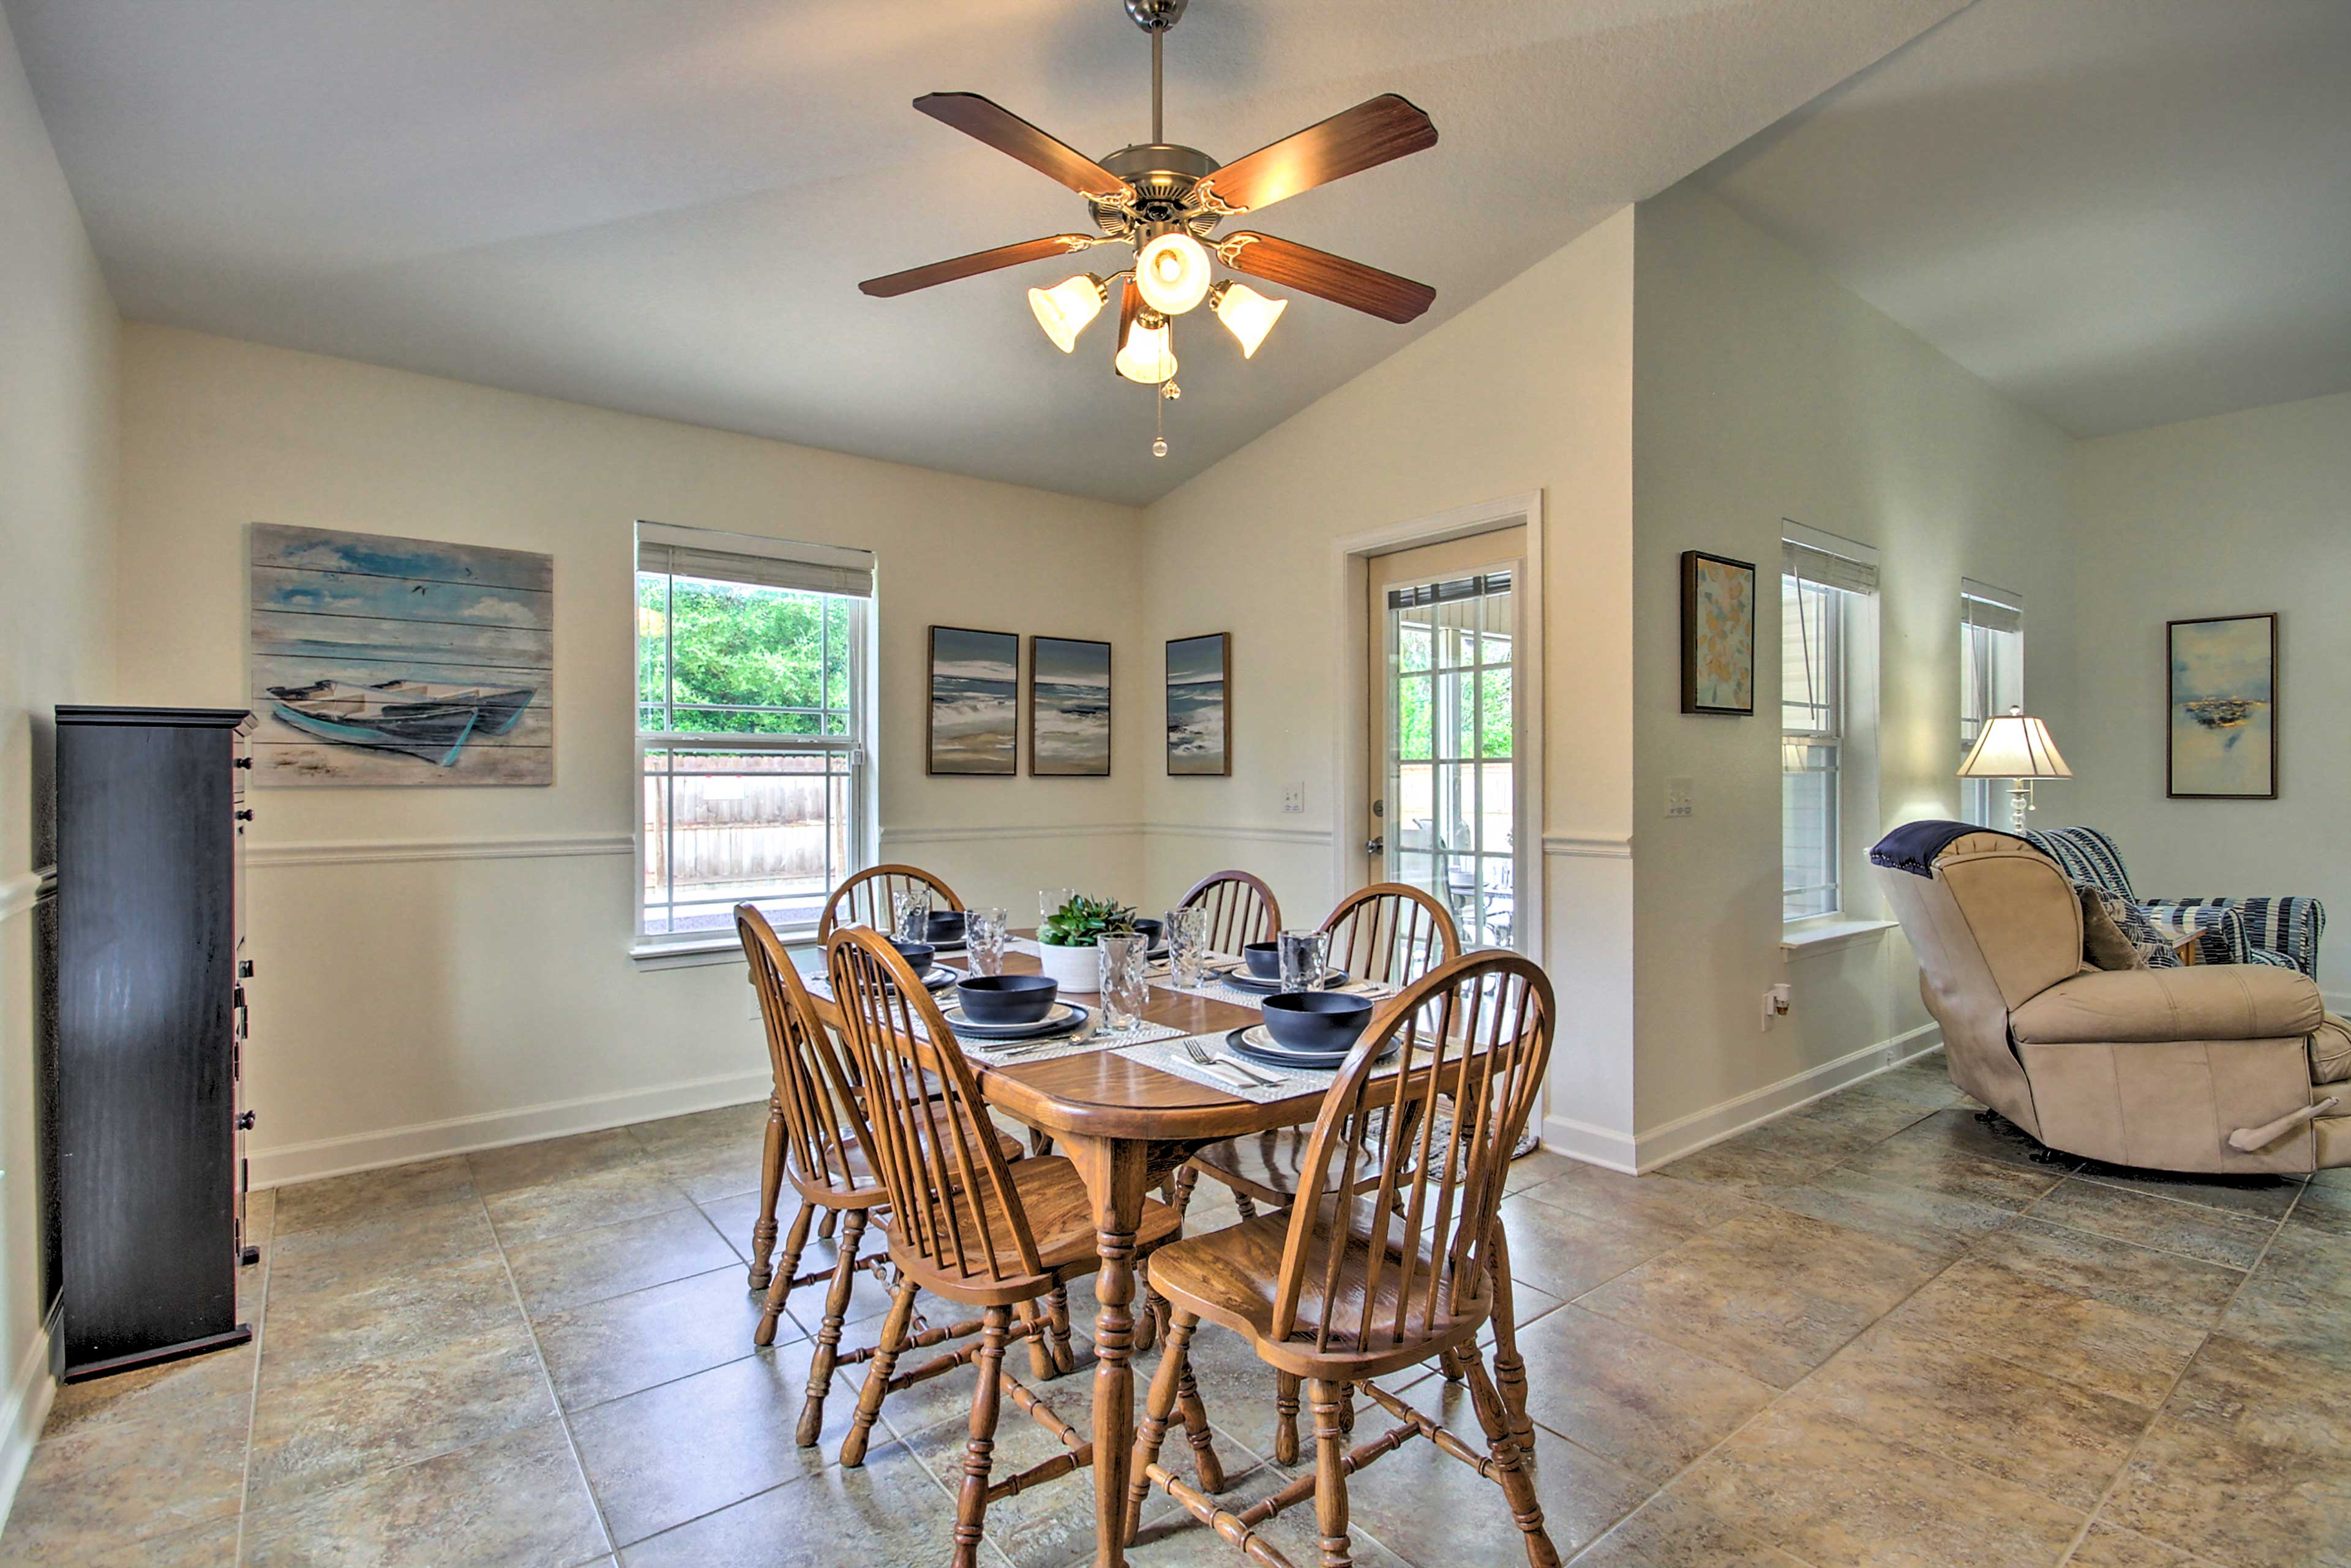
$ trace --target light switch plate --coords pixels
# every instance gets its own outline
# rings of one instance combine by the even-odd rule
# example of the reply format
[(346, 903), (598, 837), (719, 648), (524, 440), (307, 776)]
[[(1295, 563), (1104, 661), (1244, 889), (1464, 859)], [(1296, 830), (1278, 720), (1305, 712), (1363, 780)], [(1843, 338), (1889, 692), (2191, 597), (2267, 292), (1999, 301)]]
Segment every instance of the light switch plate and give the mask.
[(1673, 777), (1666, 779), (1666, 815), (1670, 818), (1687, 818), (1694, 816), (1693, 789), (1693, 779), (1687, 777)]
[(1302, 814), (1305, 788), (1303, 781), (1289, 783), (1284, 789), (1282, 809), (1285, 814)]

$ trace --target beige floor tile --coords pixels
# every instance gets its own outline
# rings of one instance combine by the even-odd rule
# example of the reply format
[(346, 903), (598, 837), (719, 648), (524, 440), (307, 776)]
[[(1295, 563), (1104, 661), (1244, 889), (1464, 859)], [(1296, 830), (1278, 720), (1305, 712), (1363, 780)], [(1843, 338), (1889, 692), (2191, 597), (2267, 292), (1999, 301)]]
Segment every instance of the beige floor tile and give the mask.
[(197, 1421), (215, 1418), (210, 1408), (224, 1400), (243, 1403), (250, 1399), (259, 1353), (258, 1346), (249, 1343), (102, 1378), (59, 1385), (42, 1435), (47, 1441), (89, 1427), (137, 1422)]
[(2154, 1409), (2202, 1341), (2202, 1329), (2176, 1320), (2149, 1317), (2026, 1278), (1979, 1258), (1963, 1259), (1905, 1302), (1892, 1316), (1893, 1323), (2090, 1390)]
[(1974, 1248), (1972, 1255), (2024, 1277), (2147, 1316), (2168, 1318), (2202, 1327), (2213, 1323), (2244, 1280), (2243, 1271), (2044, 1221), (2038, 1207), (1997, 1234), (1987, 1236)]
[(2103, 1521), (2094, 1525), (2068, 1561), (2069, 1568), (2214, 1568), (2208, 1561)]
[(2168, 1544), (2242, 1568), (2300, 1568), (2351, 1563), (2351, 1467), (2341, 1456), (2250, 1440), (2166, 1413), (2149, 1429), (2103, 1516)]
[(1680, 1492), (1661, 1492), (1574, 1558), (1570, 1568), (1809, 1568), (1746, 1527), (1725, 1519)]
[(1870, 1146), (1876, 1140), (1866, 1134), (1800, 1117), (1784, 1117), (1711, 1145), (1666, 1166), (1666, 1174), (1679, 1179), (1709, 1183), (1749, 1196), (1761, 1187), (1800, 1184)]
[(1949, 1104), (1949, 1093), (1924, 1096), (1907, 1083), (1884, 1084), (1871, 1079), (1801, 1108), (1796, 1113), (1802, 1118), (1875, 1140), (1892, 1135)]
[(2351, 1370), (2236, 1340), (2224, 1333), (2209, 1338), (2167, 1403), (2166, 1414), (2263, 1446), (2340, 1456), (2346, 1469), (2351, 1469)]
[[(758, 1222), (760, 1195), (753, 1190), (709, 1200), (699, 1205), (709, 1220), (745, 1261), (748, 1261), (754, 1228)], [(778, 1198), (778, 1249), (799, 1206), (799, 1197), (787, 1184)], [(800, 1268), (804, 1271), (811, 1265), (804, 1258)]]
[(764, 1099), (681, 1116), (632, 1124), (626, 1129), (647, 1150), (657, 1154), (690, 1145), (747, 1145), (755, 1153), (761, 1145), (768, 1115), (768, 1102)]
[(1799, 1215), (1769, 1209), (1726, 1222), (1577, 1300), (1589, 1311), (1635, 1325), (1778, 1386), (1790, 1385), (1925, 1281), (1941, 1264), (1927, 1253)]
[(248, 1241), (265, 1242), (272, 1239), (274, 1234), (277, 1197), (276, 1189), (266, 1188), (248, 1192), (246, 1196), (246, 1231)]
[(2288, 1222), (2220, 1321), (2219, 1333), (2338, 1368), (2351, 1368), (2351, 1249), (2338, 1239)]
[(2085, 1511), (2095, 1508), (2151, 1416), (2145, 1407), (2094, 1393), (1922, 1333), (1896, 1321), (1874, 1327), (1793, 1390), (1790, 1398), (1823, 1409), (1843, 1421), (1955, 1459), (2061, 1504)]
[[(1186, 1511), (1174, 1506), (1149, 1517), (1125, 1556), (1132, 1568), (1236, 1568), (1247, 1560)], [(1302, 1503), (1278, 1515), (1263, 1526), (1259, 1534), (1296, 1565), (1318, 1563), (1315, 1513), (1311, 1503)], [(1287, 1484), (1289, 1477), (1270, 1464), (1234, 1475), (1217, 1501), (1229, 1511), (1238, 1511)], [(1412, 1564), (1371, 1536), (1359, 1520), (1351, 1520), (1351, 1553), (1357, 1568), (1431, 1568), (1423, 1564)], [(1095, 1560), (1090, 1541), (1080, 1554), (1065, 1561), (1058, 1568), (1091, 1568)], [(1524, 1553), (1514, 1548), (1515, 1557), (1501, 1562), (1524, 1563)]]
[(2109, 1166), (2098, 1161), (2085, 1161), (2078, 1173), (2084, 1180), (2123, 1189), (2164, 1197), (2213, 1209), (2257, 1218), (2277, 1219), (2285, 1213), (2304, 1184), (2300, 1176), (2247, 1176), (2165, 1172)]
[(1667, 1227), (1689, 1235), (1747, 1210), (1750, 1201), (1718, 1186), (1681, 1180), (1660, 1173), (1635, 1176), (1580, 1162), (1568, 1162), (1568, 1168), (1517, 1191), (1528, 1199), (1598, 1218), (1641, 1222)]
[(2297, 1230), (2328, 1236), (2339, 1241), (2351, 1241), (2351, 1186), (2314, 1182), (2304, 1188), (2286, 1224)]
[[(239, 1521), (230, 1518), (124, 1544), (78, 1543), (76, 1555), (70, 1559), (76, 1568), (238, 1568)], [(16, 1563), (5, 1542), (0, 1542), (0, 1563)]]
[(571, 1416), (571, 1427), (584, 1469), (616, 1542), (624, 1546), (823, 1468), (848, 1429), (855, 1402), (836, 1396), (829, 1402), (820, 1445), (802, 1449), (793, 1441), (807, 1375), (803, 1357), (753, 1356), (617, 1399)]
[(1887, 1139), (1888, 1144), (1938, 1150), (2064, 1175), (2082, 1165), (2077, 1157), (2059, 1155), (2044, 1161), (2041, 1156), (2048, 1152), (2012, 1124), (2001, 1117), (1986, 1124), (1972, 1112), (1954, 1108), (1939, 1111)]
[(244, 1568), (304, 1568), (325, 1563), (343, 1568), (568, 1568), (608, 1549), (608, 1542), (560, 1423), (549, 1421), (277, 1508), (257, 1509), (247, 1521)]
[(851, 1471), (833, 1466), (778, 1486), (629, 1547), (621, 1555), (624, 1568), (841, 1568), (844, 1563), (884, 1564), (944, 1563), (951, 1551), (953, 1502), (903, 1445), (891, 1442), (872, 1451), (864, 1467)]
[(485, 1197), (576, 1176), (627, 1168), (642, 1168), (649, 1163), (645, 1146), (626, 1126), (477, 1152), (465, 1155), (476, 1190)]
[(536, 1316), (706, 1272), (740, 1260), (698, 1210), (689, 1207), (508, 1248), (506, 1253), (526, 1309)]
[(743, 1194), (756, 1193), (760, 1185), (763, 1155), (758, 1141), (744, 1144), (693, 1144), (650, 1152), (653, 1165), (664, 1176), (697, 1203), (711, 1202)]
[(2013, 1217), (2011, 1210), (1967, 1197), (1940, 1193), (1837, 1166), (1800, 1186), (1761, 1188), (1754, 1195), (1759, 1201), (1940, 1256), (1955, 1256), (1985, 1234), (2009, 1224)]
[(2043, 1568), (2058, 1560), (2084, 1522), (2085, 1516), (2012, 1485), (1795, 1403), (1785, 1403), (1747, 1426), (1672, 1485), (1719, 1513), (1740, 1521), (1815, 1568), (1898, 1563), (1952, 1568)]
[(234, 1394), (161, 1407), (145, 1419), (85, 1420), (37, 1444), (0, 1539), (0, 1563), (78, 1564), (87, 1554), (120, 1550), (148, 1539), (172, 1535), (236, 1518), (245, 1476), (245, 1432), (250, 1406), (244, 1396)]
[(1898, 1136), (1861, 1152), (1837, 1168), (1846, 1173), (1884, 1180), (2011, 1211), (2024, 1211), (2064, 1178), (2064, 1168), (1986, 1158), (1944, 1141)]
[(277, 1189), (273, 1235), (281, 1239), (305, 1231), (376, 1220), (396, 1213), (473, 1202), (476, 1196), (465, 1159), (452, 1157), (348, 1175)]
[(1537, 1422), (1655, 1484), (1660, 1484), (1771, 1401), (1774, 1387), (1633, 1327), (1592, 1314), (1573, 1303), (1547, 1315), (1519, 1337), (1528, 1366), (1528, 1414)]
[(1558, 1298), (1572, 1298), (1624, 1273), (1687, 1240), (1688, 1230), (1644, 1219), (1602, 1218), (1547, 1205), (1524, 1195), (1504, 1200), (1500, 1212), (1510, 1240), (1512, 1273), (1517, 1280)]
[[(726, 1364), (756, 1353), (751, 1338), (762, 1311), (763, 1295), (746, 1290), (740, 1267), (730, 1265), (716, 1270), (537, 1318), (538, 1339), (558, 1396), (567, 1408), (575, 1410)], [(789, 1317), (779, 1320), (773, 1354), (806, 1359), (811, 1348)]]
[(539, 1186), (511, 1189), (486, 1197), (485, 1205), (502, 1243), (509, 1248), (688, 1207), (688, 1197), (653, 1166), (630, 1166), (563, 1176)]
[(528, 1327), (519, 1320), (488, 1333), (450, 1341), (388, 1360), (358, 1362), (278, 1377), (266, 1355), (254, 1412), (248, 1507), (269, 1506), (344, 1485), (375, 1472), (455, 1450), (550, 1418), (557, 1412)]
[(395, 1212), (365, 1221), (279, 1236), (269, 1244), (268, 1286), (272, 1294), (364, 1288), (390, 1268), (414, 1270), (465, 1259), (496, 1255), (496, 1236), (479, 1202), (472, 1199)]
[(2218, 1210), (2161, 1196), (2085, 1180), (2076, 1176), (2063, 1182), (2034, 1207), (2032, 1218), (2241, 1270), (2251, 1269), (2276, 1228), (2276, 1217), (2255, 1218)]
[(503, 1259), (491, 1254), (416, 1270), (401, 1269), (397, 1260), (386, 1260), (386, 1271), (372, 1281), (351, 1287), (323, 1288), (278, 1286), (272, 1290), (271, 1317), (263, 1351), (267, 1375), (276, 1384), (353, 1363), (399, 1359), (437, 1345), (521, 1325), (523, 1316)]

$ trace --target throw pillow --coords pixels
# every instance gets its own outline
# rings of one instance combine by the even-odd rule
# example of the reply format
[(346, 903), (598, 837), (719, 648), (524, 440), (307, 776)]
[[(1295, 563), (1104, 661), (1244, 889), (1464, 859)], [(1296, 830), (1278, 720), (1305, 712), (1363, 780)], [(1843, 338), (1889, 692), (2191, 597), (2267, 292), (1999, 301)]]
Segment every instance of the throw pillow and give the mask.
[(2123, 970), (2148, 967), (2148, 960), (2126, 936), (2106, 906), (2106, 896), (2095, 884), (2076, 882), (2073, 885), (2081, 908), (2084, 929), (2084, 959), (2100, 970)]
[[(2163, 933), (2137, 904), (2088, 883), (2074, 884), (2084, 907), (2085, 957), (2100, 968), (2179, 967), (2180, 959)], [(2102, 943), (2092, 913), (2094, 904), (2105, 925), (2113, 930), (2122, 945), (2131, 950), (2131, 958), (2117, 963), (2120, 955), (2111, 944)], [(2102, 959), (2093, 948), (2097, 943), (2107, 956)]]

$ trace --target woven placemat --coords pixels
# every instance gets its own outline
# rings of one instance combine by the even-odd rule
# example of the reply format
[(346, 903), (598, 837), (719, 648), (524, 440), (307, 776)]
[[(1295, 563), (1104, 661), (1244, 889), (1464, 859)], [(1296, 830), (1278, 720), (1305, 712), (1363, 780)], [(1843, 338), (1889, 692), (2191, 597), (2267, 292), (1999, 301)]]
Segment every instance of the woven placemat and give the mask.
[(984, 1041), (959, 1035), (956, 1041), (967, 1057), (988, 1067), (1019, 1065), (1109, 1050), (1138, 1047), (1152, 1042), (1181, 1038), (1182, 1031), (1172, 1027), (1144, 1022), (1124, 1031), (1098, 1027), (1089, 1033), (1024, 1049), (1029, 1041)]

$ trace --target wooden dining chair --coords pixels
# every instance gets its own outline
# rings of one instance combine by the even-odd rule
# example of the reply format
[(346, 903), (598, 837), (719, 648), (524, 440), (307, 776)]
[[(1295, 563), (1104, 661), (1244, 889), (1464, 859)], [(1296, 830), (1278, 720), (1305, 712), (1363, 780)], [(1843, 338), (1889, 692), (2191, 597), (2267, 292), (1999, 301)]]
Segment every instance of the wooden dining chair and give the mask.
[[(1343, 899), (1321, 926), (1330, 942), (1331, 963), (1354, 977), (1402, 988), (1459, 956), (1461, 939), (1447, 905), (1426, 891), (1399, 883), (1369, 885)], [(1310, 1140), (1310, 1130), (1289, 1126), (1224, 1141), (1197, 1151), (1174, 1176), (1170, 1199), (1180, 1214), (1186, 1212), (1199, 1177), (1205, 1174), (1228, 1188), (1243, 1218), (1254, 1218), (1259, 1206), (1284, 1209), (1294, 1200)], [(1280, 1372), (1277, 1378), (1276, 1460), (1294, 1464), (1299, 1452), (1300, 1385), (1295, 1375)]]
[[(859, 1076), (845, 1066), (816, 1017), (805, 985), (768, 922), (754, 904), (737, 904), (735, 915), (766, 1028), (773, 1077), (769, 1132), (785, 1151), (778, 1168), (801, 1199), (767, 1291), (764, 1311), (753, 1334), (755, 1345), (770, 1346), (791, 1291), (829, 1278), (831, 1285), (815, 1344), (797, 1439), (803, 1447), (816, 1444), (834, 1370), (872, 1357), (876, 1347), (841, 1351), (846, 1311), (857, 1271), (869, 1267), (888, 1283), (882, 1256), (861, 1260), (859, 1249), (872, 1210), (885, 1207), (888, 1196), (871, 1155), (872, 1142), (862, 1117), (863, 1094)], [(823, 1212), (843, 1216), (834, 1266), (797, 1273), (813, 1218)], [(763, 1218), (755, 1228), (754, 1255), (764, 1260), (774, 1244), (778, 1187), (763, 1189)], [(977, 1319), (940, 1332), (940, 1340), (977, 1333), (982, 1325)], [(1022, 1155), (1018, 1142), (998, 1134), (998, 1146), (1009, 1160)]]
[[(1478, 1338), (1490, 1319), (1499, 1342), (1510, 1322), (1499, 1209), (1508, 1159), (1540, 1095), (1553, 1037), (1553, 994), (1540, 967), (1512, 953), (1482, 950), (1441, 965), (1382, 1008), (1326, 1093), (1301, 1171), (1301, 1191), (1322, 1195), (1275, 1214), (1162, 1247), (1146, 1265), (1149, 1281), (1171, 1303), (1171, 1322), (1137, 1432), (1125, 1523), (1132, 1540), (1150, 1486), (1156, 1485), (1259, 1564), (1288, 1568), (1288, 1560), (1257, 1531), (1268, 1520), (1307, 1498), (1315, 1500), (1321, 1568), (1347, 1568), (1349, 1476), (1416, 1437), (1499, 1484), (1535, 1568), (1558, 1564), (1505, 1393), (1488, 1372)], [(1315, 1469), (1245, 1510), (1232, 1513), (1159, 1464), (1159, 1451), (1188, 1377), (1189, 1343), (1203, 1321), (1241, 1334), (1267, 1364), (1306, 1381), (1314, 1417)], [(1448, 1355), (1464, 1365), (1485, 1446), (1479, 1448), (1372, 1380)], [(1399, 1423), (1385, 1434), (1350, 1447), (1353, 1399), (1375, 1404)]]
[(1259, 877), (1240, 870), (1224, 870), (1201, 878), (1179, 901), (1178, 908), (1200, 908), (1205, 911), (1206, 945), (1213, 952), (1237, 955), (1246, 943), (1273, 940), (1280, 928), (1279, 903), (1269, 885)]
[(937, 875), (912, 865), (891, 863), (874, 866), (850, 876), (832, 890), (820, 914), (816, 935), (820, 941), (841, 926), (862, 925), (886, 933), (894, 929), (894, 897), (898, 893), (925, 888), (931, 893), (934, 909), (959, 910), (965, 907), (957, 894)]
[[(897, 1282), (840, 1462), (848, 1469), (861, 1465), (885, 1396), (974, 1361), (977, 1367), (954, 1535), (953, 1562), (960, 1568), (977, 1563), (988, 1504), (1092, 1464), (1092, 1445), (1003, 1366), (1008, 1343), (1049, 1334), (1056, 1361), (1068, 1360), (1067, 1283), (1094, 1272), (1100, 1263), (1092, 1202), (1073, 1165), (1062, 1155), (1006, 1160), (967, 1061), (930, 998), (894, 950), (872, 931), (844, 926), (826, 940), (827, 965), (843, 1032), (863, 1070), (869, 1123), (891, 1207), (887, 1230)], [(982, 1311), (979, 1341), (902, 1375), (894, 1370), (900, 1354), (921, 1341), (907, 1333), (918, 1289)], [(1019, 1474), (991, 1481), (993, 1444), (1001, 1402), (1007, 1398), (1062, 1442), (1063, 1452)], [(1135, 1238), (1139, 1256), (1178, 1234), (1181, 1221), (1165, 1205), (1146, 1199)], [(1186, 1429), (1215, 1467), (1205, 1415), (1195, 1390), (1186, 1408)]]

